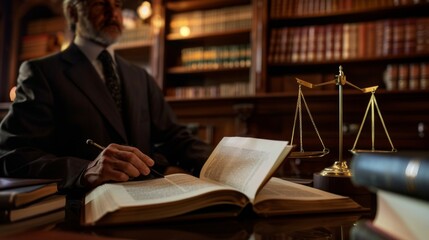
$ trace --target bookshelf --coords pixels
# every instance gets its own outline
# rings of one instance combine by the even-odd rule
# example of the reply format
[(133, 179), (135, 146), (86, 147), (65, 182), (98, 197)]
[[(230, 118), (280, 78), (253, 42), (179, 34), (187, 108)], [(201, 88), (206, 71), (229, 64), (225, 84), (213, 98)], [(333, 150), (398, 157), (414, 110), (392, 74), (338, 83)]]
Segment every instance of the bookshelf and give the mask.
[[(0, 29), (2, 29), (0, 36), (0, 84), (4, 83), (1, 79), (6, 79), (7, 77), (8, 69), (8, 65), (6, 64), (8, 59), (8, 50), (7, 46), (9, 45), (9, 41), (5, 36), (6, 30), (10, 31), (9, 26), (10, 26), (8, 21), (9, 17), (9, 11), (10, 13), (9, 5), (4, 1), (0, 1)], [(0, 90), (0, 101), (3, 101), (3, 96), (5, 96), (6, 91), (2, 90)]]
[(20, 46), (18, 59), (20, 62), (34, 58), (38, 58), (44, 56), (60, 51), (63, 44), (65, 44), (65, 40), (66, 24), (64, 18), (61, 16), (55, 16), (53, 17), (36, 19), (28, 21), (25, 27), (24, 32), (21, 36), (21, 46)]
[[(43, 1), (39, 0), (15, 1), (8, 0), (2, 2), (2, 10), (1, 15), (4, 20), (4, 24), (11, 23), (10, 27), (2, 28), (2, 46), (5, 50), (0, 48), (8, 62), (4, 64), (4, 68), (8, 71), (2, 71), (1, 85), (6, 87), (1, 89), (1, 102), (9, 102), (9, 90), (16, 85), (19, 67), (23, 61), (48, 55), (59, 51), (67, 46), (71, 40), (73, 34), (67, 29), (66, 22), (63, 16), (62, 1)], [(157, 35), (152, 33), (153, 28), (150, 19), (143, 22), (134, 15), (132, 20), (134, 21), (134, 26), (125, 30), (123, 36), (115, 48), (118, 54), (130, 60), (140, 66), (146, 69), (155, 76), (159, 75), (157, 70), (153, 69), (159, 65), (152, 64), (152, 60), (157, 58), (153, 55), (158, 55), (158, 51), (153, 51), (152, 47), (156, 41)], [(130, 9), (136, 9), (139, 1), (126, 1), (124, 7)], [(152, 0), (156, 4), (160, 4), (158, 0)], [(10, 48), (6, 48), (9, 42)]]
[[(380, 1), (298, 0), (254, 0), (251, 5), (258, 10), (253, 12), (254, 22), (251, 30), (252, 58), (251, 75), (253, 77), (255, 93), (249, 96), (205, 97), (178, 98), (167, 94), (170, 103), (182, 122), (196, 122), (215, 125), (214, 142), (218, 142), (223, 135), (240, 135), (240, 126), (246, 125), (247, 135), (264, 138), (290, 140), (298, 88), (295, 76), (313, 83), (331, 81), (338, 72), (338, 66), (342, 65), (348, 80), (361, 87), (379, 85), (377, 92), (377, 99), (394, 144), (399, 151), (424, 149), (424, 145), (429, 143), (427, 129), (429, 118), (423, 113), (427, 111), (427, 63), (429, 59), (426, 30), (429, 6), (428, 2), (418, 1), (396, 1), (384, 0)], [(328, 85), (317, 89), (304, 89), (306, 97), (325, 145), (330, 149), (331, 153), (321, 159), (289, 159), (279, 173), (285, 175), (309, 176), (332, 164), (338, 154), (338, 93), (335, 85)], [(353, 144), (367, 104), (369, 97), (346, 87), (344, 94), (344, 133), (345, 159), (351, 158), (351, 154), (347, 151)], [(305, 150), (318, 150), (319, 144), (309, 122), (308, 127), (303, 129), (306, 142)], [(380, 132), (376, 131), (376, 142), (381, 148), (390, 146), (384, 137), (381, 126)], [(175, 75), (186, 77), (187, 72), (182, 68), (170, 68)], [(364, 139), (363, 148), (369, 148), (369, 135), (364, 133), (360, 139)], [(238, 106), (253, 106), (244, 114), (236, 110)], [(326, 41), (326, 32), (330, 32), (330, 41)], [(326, 49), (333, 49), (327, 57)], [(194, 70), (193, 74), (204, 74)], [(186, 43), (193, 40), (187, 38)]]
[(118, 42), (114, 46), (115, 52), (119, 55), (129, 60), (135, 64), (147, 70), (156, 79), (159, 74), (155, 67), (154, 61), (156, 63), (154, 56), (157, 52), (153, 50), (154, 44), (158, 38), (157, 34), (154, 30), (151, 19), (142, 20), (138, 17), (136, 12), (131, 7), (137, 8), (136, 7), (127, 5), (123, 11), (124, 23), (124, 30), (122, 35)]
[[(15, 84), (19, 65), (26, 59), (34, 57), (40, 57), (58, 50), (60, 42), (63, 37), (59, 31), (64, 31), (60, 23), (54, 23), (54, 19), (62, 15), (61, 2), (53, 1), (2, 1), (3, 20), (6, 27), (0, 29), (3, 36), (2, 48), (4, 47), (3, 56), (5, 60), (3, 63), (4, 70), (1, 74), (1, 82), (2, 86), (1, 95), (1, 101), (5, 102), (9, 101), (9, 91)], [(44, 25), (39, 23), (49, 19), (52, 20)], [(45, 27), (45, 30), (40, 29)]]
[[(128, 32), (131, 37), (118, 43), (114, 48), (118, 54), (147, 69), (154, 77), (163, 90), (179, 121), (199, 130), (215, 146), (223, 136), (241, 135), (284, 140), (290, 140), (297, 93), (296, 77), (315, 83), (330, 80), (338, 73), (338, 66), (342, 65), (348, 81), (362, 87), (378, 85), (377, 98), (384, 118), (396, 148), (400, 150), (422, 150), (429, 144), (428, 131), (429, 117), (425, 113), (429, 111), (428, 98), (428, 71), (429, 53), (428, 34), (429, 1), (363, 0), (359, 1), (343, 0), (203, 0), (152, 0), (153, 14), (150, 20), (139, 22), (142, 32)], [(2, 29), (0, 50), (8, 56), (3, 56), (1, 83), (1, 101), (8, 101), (8, 90), (16, 81), (22, 38), (25, 34), (24, 30), (30, 19), (27, 15), (35, 9), (44, 9), (31, 19), (49, 19), (62, 15), (60, 1), (43, 1), (39, 0), (13, 1), (0, 1), (0, 6), (11, 11), (0, 11), (0, 25), (7, 26), (12, 22), (12, 27)], [(324, 141), (331, 152), (326, 159), (306, 161), (289, 161), (284, 174), (297, 174), (295, 167), (302, 168), (300, 173), (321, 171), (324, 167), (331, 165), (338, 139), (338, 96), (335, 84), (315, 89), (304, 89), (308, 103)], [(356, 128), (361, 122), (367, 102), (367, 96), (346, 88), (344, 92), (345, 122), (344, 146), (352, 146), (355, 139)], [(303, 129), (308, 140), (306, 151), (319, 147), (317, 138), (307, 129)], [(135, 9), (139, 1), (125, 1), (130, 9)], [(332, 49), (329, 55), (325, 49)]]
[(252, 19), (253, 10), (251, 1), (216, 1), (212, 0), (202, 1), (167, 1), (165, 5), (166, 16), (165, 37), (165, 59), (164, 64), (165, 72), (163, 84), (163, 88), (167, 97), (173, 99), (195, 99), (253, 95), (255, 93), (254, 80), (251, 73), (252, 51), (252, 43), (251, 39), (252, 29)]
[[(380, 107), (389, 130), (394, 136), (393, 141), (400, 150), (420, 149), (422, 142), (427, 142), (426, 136), (417, 132), (425, 130), (427, 119), (420, 114), (425, 108), (423, 102), (428, 92), (427, 83), (427, 68), (429, 53), (427, 42), (428, 3), (423, 1), (326, 1), (310, 0), (306, 1), (288, 0), (267, 0), (267, 31), (265, 68), (266, 88), (266, 95), (277, 94), (285, 96), (297, 93), (298, 87), (295, 78), (297, 77), (316, 84), (332, 80), (338, 72), (338, 66), (342, 65), (348, 80), (360, 87), (379, 86), (377, 93)], [(331, 153), (320, 161), (332, 161), (337, 154), (338, 122), (335, 118), (338, 116), (337, 86), (333, 85), (325, 85), (315, 89), (303, 89), (310, 99), (308, 102), (320, 133)], [(356, 132), (361, 123), (368, 97), (360, 96), (353, 88), (346, 89), (344, 93), (345, 104), (343, 133), (345, 138), (344, 151), (350, 149), (356, 136)], [(389, 149), (385, 134), (376, 128), (376, 143), (379, 148)], [(304, 138), (310, 139), (304, 148), (317, 150), (318, 144), (310, 140), (315, 138), (310, 129), (304, 129)], [(364, 149), (370, 149), (370, 136), (366, 135), (362, 144)], [(348, 159), (352, 156), (348, 152), (344, 158)], [(288, 120), (285, 124), (294, 122)], [(264, 131), (262, 127), (258, 131)]]
[(332, 80), (338, 66), (342, 64), (350, 80), (361, 86), (379, 85), (383, 91), (401, 90), (399, 91), (418, 90), (428, 91), (427, 78), (429, 51), (428, 39), (429, 4), (425, 1), (335, 1), (323, 1), (313, 0), (305, 1), (285, 0), (272, 0), (269, 7), (268, 34), (268, 44), (267, 73), (269, 83), (268, 92), (294, 91), (294, 77), (300, 77), (314, 83)]

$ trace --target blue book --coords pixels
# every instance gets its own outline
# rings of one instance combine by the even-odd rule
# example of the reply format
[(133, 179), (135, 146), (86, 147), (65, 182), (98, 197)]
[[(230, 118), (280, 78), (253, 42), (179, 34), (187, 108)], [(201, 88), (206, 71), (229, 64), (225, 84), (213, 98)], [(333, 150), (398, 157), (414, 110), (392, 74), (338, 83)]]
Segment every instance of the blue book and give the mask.
[(377, 189), (381, 189), (429, 201), (429, 153), (421, 152), (405, 152), (403, 153), (360, 153), (354, 156), (351, 164), (352, 180), (355, 185), (362, 186), (375, 190)]
[(58, 192), (58, 188), (56, 180), (51, 179), (47, 180), (26, 179), (0, 178), (0, 209), (8, 209), (19, 208), (29, 204), (43, 198), (54, 194)]

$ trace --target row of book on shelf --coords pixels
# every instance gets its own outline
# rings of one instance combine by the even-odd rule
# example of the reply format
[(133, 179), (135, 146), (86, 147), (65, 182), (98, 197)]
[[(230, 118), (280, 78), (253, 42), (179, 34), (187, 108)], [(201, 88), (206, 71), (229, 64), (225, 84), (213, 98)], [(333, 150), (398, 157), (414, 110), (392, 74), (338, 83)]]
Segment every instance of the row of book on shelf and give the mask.
[(55, 224), (64, 220), (65, 214), (64, 208), (66, 203), (65, 196), (58, 194), (57, 179), (3, 178), (0, 178), (0, 237), (4, 237), (26, 231), (37, 229), (48, 229)]
[(286, 17), (327, 14), (340, 13), (338, 12), (358, 11), (369, 10), (379, 8), (384, 8), (398, 6), (403, 6), (427, 3), (429, 2), (426, 0), (361, 0), (357, 1), (353, 0), (272, 0), (271, 2), (270, 13), (273, 18), (282, 18)]
[(291, 27), (275, 28), (271, 30), (268, 58), (269, 63), (319, 62), (327, 60), (338, 60), (393, 56), (404, 54), (416, 54), (429, 52), (429, 18), (425, 17), (421, 18), (387, 19), (367, 22), (303, 26), (297, 27)]
[(383, 78), (386, 90), (422, 90), (429, 89), (429, 62), (420, 62), (416, 63), (390, 64), (386, 68)]
[(251, 5), (243, 5), (241, 6), (226, 7), (222, 8), (209, 10), (201, 10), (174, 14), (171, 16), (169, 36), (186, 36), (189, 34), (197, 34), (219, 32), (232, 30), (247, 29), (251, 29), (252, 9)]
[(234, 45), (220, 46), (202, 47), (186, 48), (182, 49), (181, 54), (181, 65), (188, 68), (195, 69), (208, 69), (229, 68), (250, 67), (251, 63), (251, 49), (249, 44), (245, 44), (241, 45)]
[(56, 52), (61, 50), (62, 45), (65, 41), (63, 32), (59, 31), (54, 33), (45, 33), (29, 35), (26, 35), (21, 38), (21, 49), (19, 57), (22, 60), (38, 57), (44, 56), (51, 53)]
[(240, 82), (214, 84), (206, 86), (187, 86), (171, 88), (167, 88), (167, 96), (170, 97), (185, 99), (200, 98), (221, 97), (244, 96), (254, 95), (254, 88), (252, 84), (248, 82), (244, 82), (238, 81)]
[(118, 42), (118, 44), (122, 45), (126, 45), (126, 44), (131, 42), (142, 41), (151, 40), (152, 36), (152, 30), (150, 24), (145, 24), (140, 21), (137, 21), (133, 28), (125, 28)]
[(363, 219), (357, 222), (355, 226), (351, 229), (350, 235), (352, 240), (367, 239), (427, 239), (429, 229), (429, 152), (406, 152), (384, 153), (373, 153), (360, 153), (353, 158), (351, 167), (352, 171), (352, 180), (355, 185), (366, 187), (375, 193), (377, 197), (377, 205), (374, 219)]
[[(429, 62), (412, 62), (410, 63), (396, 63), (388, 64), (385, 69), (383, 75), (383, 82), (379, 84), (380, 88), (388, 91), (399, 90), (403, 91), (412, 90), (425, 90), (429, 89)], [(275, 76), (270, 77), (268, 87), (268, 92), (296, 92), (298, 85), (295, 78), (300, 78), (315, 84), (327, 82), (334, 78), (333, 74), (311, 73), (305, 73), (296, 75), (294, 74)], [(327, 85), (323, 85), (318, 88), (320, 90), (332, 90), (336, 89), (336, 85), (329, 84)]]
[(24, 60), (32, 58), (44, 56), (51, 53), (55, 52), (60, 51), (62, 46), (67, 40), (65, 34), (66, 27), (66, 23), (64, 17), (50, 17), (52, 18), (37, 19), (29, 21), (25, 29), (24, 35), (22, 36), (21, 41), (19, 60)]

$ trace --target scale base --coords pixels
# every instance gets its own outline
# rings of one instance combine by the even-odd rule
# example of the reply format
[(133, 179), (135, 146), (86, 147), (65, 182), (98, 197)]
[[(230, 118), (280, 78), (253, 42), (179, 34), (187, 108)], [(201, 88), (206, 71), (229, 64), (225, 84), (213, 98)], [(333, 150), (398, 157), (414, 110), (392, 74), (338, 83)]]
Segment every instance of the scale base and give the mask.
[(351, 173), (347, 166), (345, 162), (336, 162), (330, 167), (326, 168), (322, 171), (318, 173), (313, 173), (313, 187), (319, 189), (336, 194), (350, 197), (362, 206), (368, 208), (375, 209), (375, 199), (374, 194), (367, 189), (363, 187), (358, 187), (353, 184), (351, 180)]
[(313, 176), (313, 184), (315, 188), (321, 189), (330, 192), (342, 195), (349, 195), (354, 187), (351, 181), (351, 172), (347, 165), (347, 161), (335, 161), (333, 165), (324, 169), (319, 173), (315, 173)]
[(325, 168), (322, 172), (321, 170), (320, 175), (325, 176), (338, 176), (351, 177), (351, 172), (347, 165), (346, 161), (336, 161), (332, 166)]

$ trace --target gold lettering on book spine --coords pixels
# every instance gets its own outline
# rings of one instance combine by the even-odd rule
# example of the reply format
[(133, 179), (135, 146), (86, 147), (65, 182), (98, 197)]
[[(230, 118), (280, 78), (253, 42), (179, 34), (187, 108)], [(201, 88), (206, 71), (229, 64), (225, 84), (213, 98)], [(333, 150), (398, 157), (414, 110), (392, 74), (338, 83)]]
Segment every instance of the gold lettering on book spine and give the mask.
[(419, 169), (420, 165), (420, 161), (418, 160), (411, 160), (408, 164), (405, 170), (405, 174), (407, 186), (407, 189), (412, 192), (415, 191), (416, 187), (415, 184), (415, 180), (417, 176)]

